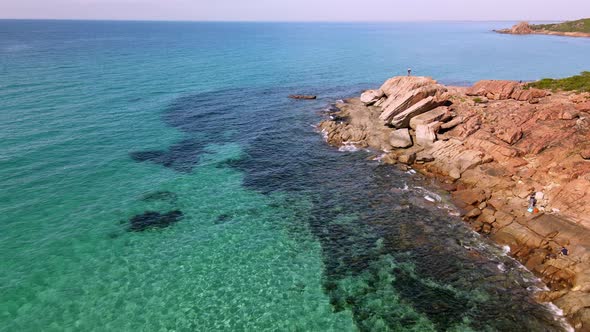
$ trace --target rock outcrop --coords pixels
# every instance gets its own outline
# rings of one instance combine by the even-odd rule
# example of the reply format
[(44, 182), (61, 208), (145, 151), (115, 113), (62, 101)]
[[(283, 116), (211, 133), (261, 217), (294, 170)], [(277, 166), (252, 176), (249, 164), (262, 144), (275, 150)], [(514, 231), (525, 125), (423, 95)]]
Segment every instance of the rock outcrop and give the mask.
[(288, 97), (292, 99), (299, 99), (308, 100), (312, 100), (317, 98), (317, 96), (313, 95), (289, 95)]
[(504, 33), (517, 34), (521, 35), (526, 34), (530, 34), (534, 32), (534, 31), (528, 22), (521, 22), (515, 25), (507, 31)]
[[(330, 144), (339, 145), (346, 143), (386, 151), (382, 161), (410, 165), (421, 172), (435, 176), (457, 189), (451, 194), (465, 219), (476, 231), (486, 234), (499, 243), (510, 246), (511, 254), (544, 280), (550, 290), (538, 294), (541, 301), (552, 301), (562, 309), (576, 329), (582, 331), (590, 330), (590, 273), (590, 132), (590, 95), (527, 89), (513, 81), (481, 81), (469, 88), (445, 87), (426, 77), (395, 77), (385, 82), (380, 89), (365, 93), (363, 100), (351, 99), (337, 106), (340, 110), (333, 120), (322, 122), (320, 126)], [(527, 213), (527, 201), (532, 192), (536, 194), (538, 214)], [(562, 246), (568, 247), (570, 256), (558, 255)]]

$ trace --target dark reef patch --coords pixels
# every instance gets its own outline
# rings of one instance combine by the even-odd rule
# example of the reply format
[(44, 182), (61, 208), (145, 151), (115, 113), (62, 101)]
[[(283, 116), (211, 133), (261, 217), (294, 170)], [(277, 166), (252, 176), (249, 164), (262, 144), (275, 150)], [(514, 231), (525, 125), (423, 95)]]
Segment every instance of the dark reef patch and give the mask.
[(158, 212), (152, 211), (147, 211), (142, 214), (137, 215), (133, 217), (129, 220), (130, 226), (128, 230), (133, 232), (144, 231), (151, 228), (165, 228), (178, 221), (183, 218), (183, 213), (179, 210), (175, 210), (167, 213), (162, 214)]
[(136, 151), (129, 154), (132, 159), (138, 162), (145, 162), (147, 161), (155, 163), (182, 173), (187, 173), (191, 171), (194, 166), (198, 163), (199, 156), (204, 153), (205, 144), (197, 139), (185, 139), (169, 147), (169, 149), (165, 151), (160, 150)]
[(228, 214), (220, 214), (222, 215), (218, 215), (215, 221), (215, 224), (221, 224), (230, 221), (232, 218), (232, 216)]
[[(341, 153), (325, 144), (312, 126), (320, 121), (318, 111), (326, 108), (326, 101), (311, 101), (305, 104), (308, 112), (294, 109), (293, 103), (284, 98), (286, 89), (235, 89), (197, 94), (177, 99), (161, 116), (164, 122), (186, 134), (188, 138), (162, 151), (146, 151), (129, 154), (137, 161), (150, 161), (181, 172), (192, 172), (208, 144), (238, 143), (244, 149), (242, 157), (218, 163), (217, 167), (231, 167), (244, 173), (243, 186), (273, 197), (284, 197), (284, 201), (270, 205), (287, 211), (281, 219), (294, 221), (286, 228), (294, 239), (310, 231), (320, 243), (324, 268), (323, 284), (335, 311), (350, 310), (360, 331), (389, 330), (420, 330), (425, 317), (437, 330), (452, 330), (468, 324), (473, 330), (559, 330), (553, 316), (534, 301), (530, 292), (515, 281), (521, 270), (513, 261), (504, 260), (505, 272), (498, 269), (498, 262), (488, 259), (474, 258), (460, 243), (474, 247), (482, 243), (458, 220), (448, 216), (445, 211), (425, 208), (422, 193), (401, 188), (414, 188), (428, 185), (394, 168), (368, 161), (366, 153)], [(182, 212), (164, 214), (148, 211), (131, 219), (137, 230), (152, 227), (165, 227), (182, 217)], [(247, 210), (217, 216), (214, 223), (224, 223), (236, 218), (256, 218), (256, 211)], [(326, 96), (345, 91), (340, 86), (333, 89), (315, 89)], [(513, 275), (508, 283), (488, 282), (509, 272)], [(323, 116), (333, 116), (331, 107)], [(345, 94), (352, 95), (359, 93), (355, 90)]]

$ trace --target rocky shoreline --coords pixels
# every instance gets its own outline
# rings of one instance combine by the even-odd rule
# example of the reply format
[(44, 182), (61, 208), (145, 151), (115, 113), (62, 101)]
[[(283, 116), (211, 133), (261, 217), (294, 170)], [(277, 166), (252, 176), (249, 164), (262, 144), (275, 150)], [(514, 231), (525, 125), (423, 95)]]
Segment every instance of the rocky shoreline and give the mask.
[(554, 31), (543, 29), (533, 29), (533, 26), (526, 22), (521, 22), (508, 29), (493, 30), (495, 32), (503, 34), (524, 35), (534, 34), (547, 35), (551, 35), (571, 37), (583, 37), (590, 38), (590, 33), (580, 32), (570, 32)]
[[(533, 89), (514, 81), (480, 81), (470, 88), (443, 86), (431, 78), (402, 76), (389, 79), (378, 90), (368, 90), (360, 96), (336, 105), (337, 109), (330, 113), (330, 119), (318, 124), (329, 144), (336, 146), (351, 145), (383, 151), (382, 162), (415, 169), (440, 180), (441, 187), (449, 191), (463, 218), (473, 229), (489, 237), (499, 244), (509, 246), (511, 254), (542, 279), (550, 290), (538, 292), (539, 301), (556, 303), (577, 331), (590, 331), (590, 95)], [(536, 213), (528, 213), (527, 208), (531, 194), (536, 198)], [(568, 256), (560, 253), (563, 247), (569, 250)]]

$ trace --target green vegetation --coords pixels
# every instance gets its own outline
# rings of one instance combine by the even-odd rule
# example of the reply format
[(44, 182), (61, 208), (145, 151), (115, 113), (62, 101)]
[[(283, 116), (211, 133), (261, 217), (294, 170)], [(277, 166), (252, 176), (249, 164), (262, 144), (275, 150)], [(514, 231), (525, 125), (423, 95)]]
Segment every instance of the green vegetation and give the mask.
[(473, 97), (473, 101), (478, 104), (483, 102), (483, 99), (479, 97), (475, 97), (474, 99)]
[(561, 79), (555, 79), (545, 78), (539, 81), (530, 83), (525, 87), (529, 87), (543, 89), (560, 90), (569, 91), (590, 92), (590, 71), (585, 71), (578, 75)]
[(567, 21), (562, 23), (552, 24), (545, 24), (531, 25), (532, 30), (544, 30), (560, 32), (577, 32), (590, 33), (590, 18), (585, 18), (587, 19), (582, 19), (574, 21)]

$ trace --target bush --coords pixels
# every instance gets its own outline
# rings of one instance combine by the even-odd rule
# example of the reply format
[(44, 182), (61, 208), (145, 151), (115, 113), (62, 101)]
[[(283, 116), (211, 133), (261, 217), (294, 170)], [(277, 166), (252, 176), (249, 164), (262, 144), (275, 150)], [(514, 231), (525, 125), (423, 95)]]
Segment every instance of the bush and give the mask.
[(532, 88), (546, 89), (550, 89), (554, 91), (559, 90), (569, 91), (590, 92), (590, 72), (585, 71), (578, 75), (561, 79), (555, 79), (545, 78), (535, 82), (530, 83), (526, 85), (527, 88), (534, 87)]

